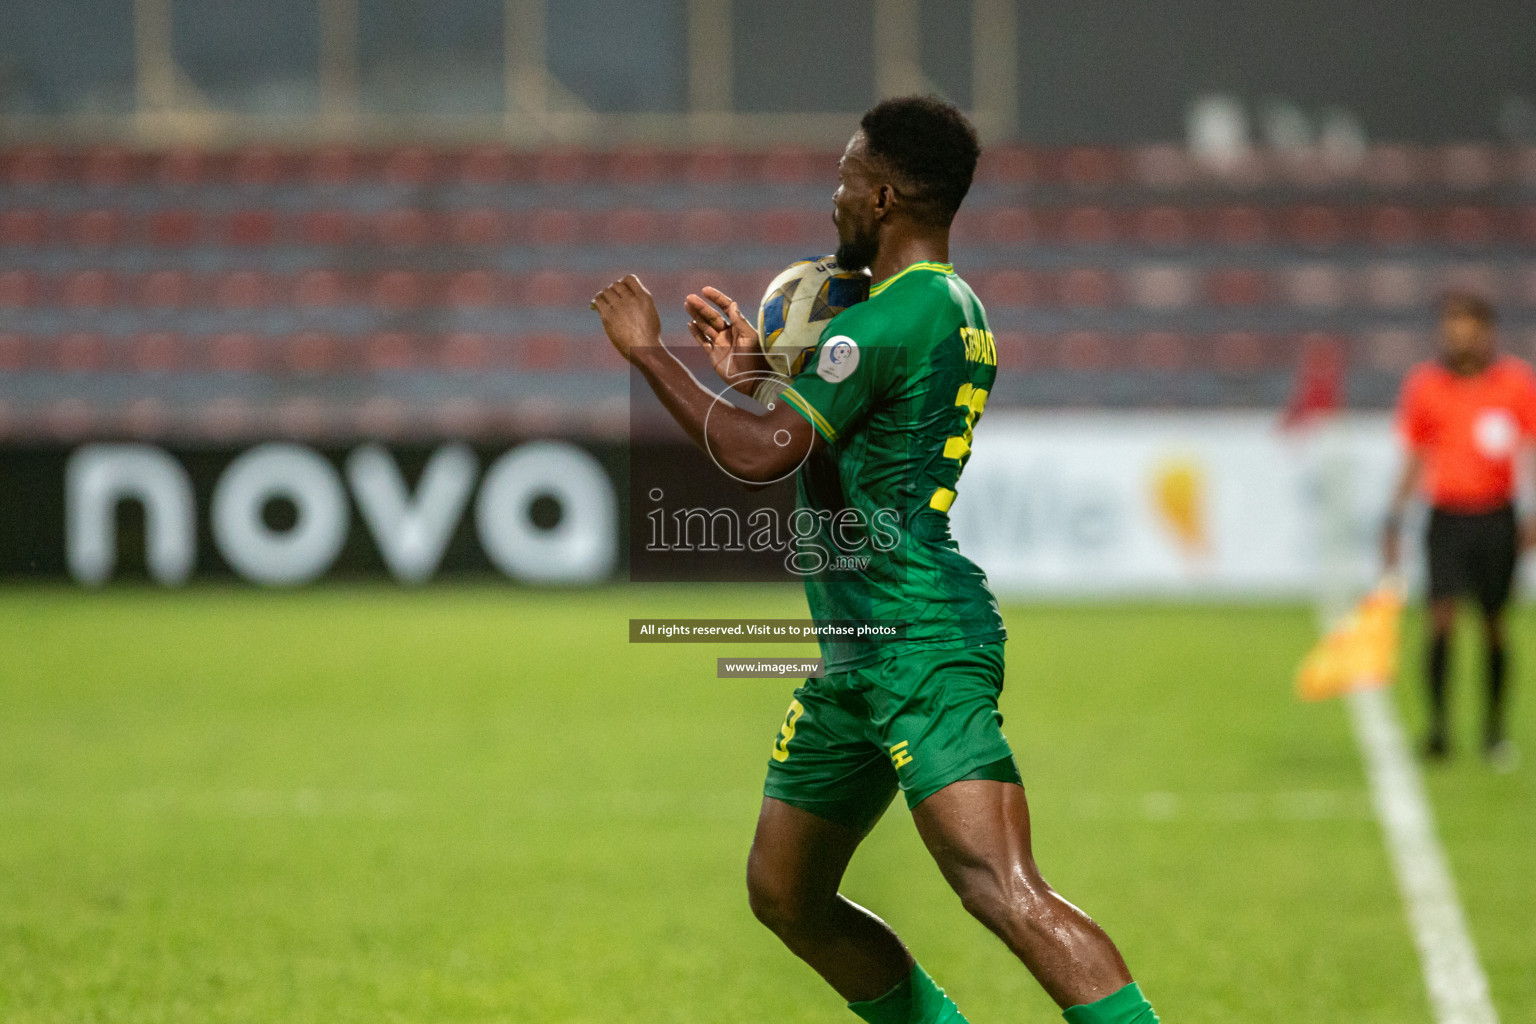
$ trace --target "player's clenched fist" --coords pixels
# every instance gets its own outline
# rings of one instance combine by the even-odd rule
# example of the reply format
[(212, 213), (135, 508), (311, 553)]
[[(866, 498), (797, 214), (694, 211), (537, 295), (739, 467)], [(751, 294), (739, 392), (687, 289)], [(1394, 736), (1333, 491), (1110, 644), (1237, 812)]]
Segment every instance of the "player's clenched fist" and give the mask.
[(605, 333), (618, 351), (627, 360), (633, 361), (632, 351), (636, 348), (659, 344), (661, 328), (660, 318), (653, 297), (636, 276), (631, 274), (607, 287), (593, 299), (590, 307), (599, 313)]

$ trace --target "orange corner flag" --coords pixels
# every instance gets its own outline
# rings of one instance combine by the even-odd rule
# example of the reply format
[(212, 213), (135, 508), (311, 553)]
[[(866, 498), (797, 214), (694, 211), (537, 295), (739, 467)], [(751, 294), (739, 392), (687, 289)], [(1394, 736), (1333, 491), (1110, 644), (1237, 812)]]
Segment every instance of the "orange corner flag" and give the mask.
[(1321, 700), (1354, 690), (1376, 688), (1388, 685), (1394, 677), (1397, 667), (1401, 614), (1405, 603), (1401, 582), (1390, 580), (1384, 582), (1320, 640), (1305, 657), (1298, 669), (1296, 683), (1299, 696), (1306, 700)]

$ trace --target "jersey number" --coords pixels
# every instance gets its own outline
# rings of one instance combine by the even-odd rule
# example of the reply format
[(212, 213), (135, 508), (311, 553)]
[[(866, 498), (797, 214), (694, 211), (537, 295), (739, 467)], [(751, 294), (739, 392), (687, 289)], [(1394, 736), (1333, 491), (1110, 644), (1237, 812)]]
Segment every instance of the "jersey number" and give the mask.
[[(965, 383), (958, 389), (955, 405), (963, 410), (964, 426), (962, 434), (947, 438), (942, 456), (956, 461), (955, 479), (957, 483), (961, 468), (970, 452), (974, 426), (984, 409), (989, 394), (986, 389), (976, 387), (970, 383)], [(929, 506), (941, 512), (948, 512), (957, 494), (953, 487), (938, 487), (930, 499)]]

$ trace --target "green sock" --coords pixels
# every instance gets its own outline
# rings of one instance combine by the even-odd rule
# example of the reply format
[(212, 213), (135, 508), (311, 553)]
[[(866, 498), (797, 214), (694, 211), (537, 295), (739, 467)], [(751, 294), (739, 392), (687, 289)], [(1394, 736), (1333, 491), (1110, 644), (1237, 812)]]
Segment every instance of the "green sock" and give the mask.
[(849, 1003), (847, 1007), (869, 1024), (968, 1024), (957, 1008), (920, 965), (914, 964), (911, 973), (890, 991), (873, 1000)]
[(1115, 992), (1092, 1003), (1073, 1006), (1064, 1011), (1063, 1016), (1069, 1024), (1158, 1024), (1158, 1017), (1136, 983), (1132, 982)]

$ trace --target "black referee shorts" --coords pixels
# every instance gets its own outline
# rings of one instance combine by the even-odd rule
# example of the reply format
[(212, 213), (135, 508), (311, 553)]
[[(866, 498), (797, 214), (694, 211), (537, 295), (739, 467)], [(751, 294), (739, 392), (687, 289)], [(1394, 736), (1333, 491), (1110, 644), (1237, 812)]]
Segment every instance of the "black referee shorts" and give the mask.
[(1512, 588), (1518, 557), (1518, 535), (1515, 512), (1511, 505), (1486, 513), (1466, 514), (1435, 508), (1430, 511), (1427, 540), (1429, 597), (1433, 598), (1474, 596), (1486, 613), (1496, 612), (1507, 604)]

